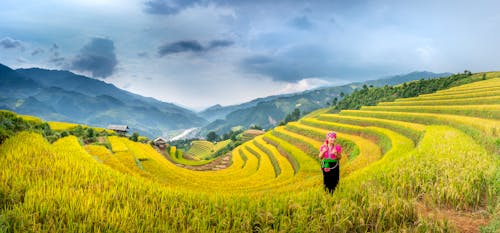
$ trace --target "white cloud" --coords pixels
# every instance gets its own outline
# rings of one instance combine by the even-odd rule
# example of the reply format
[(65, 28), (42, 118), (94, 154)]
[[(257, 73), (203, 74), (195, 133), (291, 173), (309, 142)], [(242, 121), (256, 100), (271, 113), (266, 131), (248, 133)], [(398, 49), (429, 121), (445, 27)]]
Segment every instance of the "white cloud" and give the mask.
[(295, 83), (287, 83), (283, 89), (280, 91), (283, 93), (287, 93), (300, 92), (312, 89), (323, 86), (327, 86), (335, 84), (339, 84), (343, 82), (344, 81), (337, 80), (337, 81), (333, 83), (319, 78), (309, 78), (305, 79), (302, 79)]

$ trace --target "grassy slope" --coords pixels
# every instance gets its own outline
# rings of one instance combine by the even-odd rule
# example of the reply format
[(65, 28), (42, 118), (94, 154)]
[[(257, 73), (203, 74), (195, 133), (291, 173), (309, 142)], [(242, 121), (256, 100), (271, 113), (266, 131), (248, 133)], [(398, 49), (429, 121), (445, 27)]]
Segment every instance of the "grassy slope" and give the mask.
[[(226, 170), (214, 172), (196, 172), (183, 169), (169, 163), (147, 145), (133, 142), (121, 138), (109, 137), (114, 151), (107, 151), (103, 148), (83, 148), (73, 136), (66, 137), (51, 145), (38, 134), (23, 132), (9, 139), (0, 146), (0, 230), (10, 232), (122, 231), (126, 232), (179, 231), (183, 232), (217, 231), (238, 232), (261, 231), (335, 232), (428, 231), (457, 231), (454, 225), (421, 214), (418, 210), (421, 205), (434, 208), (450, 208), (456, 211), (467, 211), (487, 207), (490, 215), (500, 214), (500, 207), (495, 196), (500, 194), (500, 162), (490, 142), (498, 139), (498, 132), (470, 124), (464, 128), (456, 127), (460, 121), (448, 125), (434, 120), (434, 114), (422, 116), (414, 127), (417, 131), (424, 127), (422, 135), (401, 128), (399, 123), (383, 120), (369, 120), (373, 118), (385, 119), (383, 110), (363, 118), (354, 118), (341, 124), (335, 122), (331, 116), (319, 113), (277, 131), (265, 134), (262, 138), (277, 146), (275, 150), (264, 149), (261, 137), (241, 145), (233, 155), (245, 154), (246, 161), (237, 160)], [(308, 151), (322, 141), (317, 133), (330, 130), (344, 131), (344, 139), (358, 144), (359, 154), (353, 161), (344, 160), (342, 166), (346, 168), (356, 161), (379, 149), (375, 145), (363, 146), (363, 140), (369, 140), (385, 150), (380, 159), (372, 160), (345, 173), (333, 198), (321, 190), (321, 178), (315, 154)], [(289, 175), (276, 177), (276, 164), (265, 154), (270, 152), (276, 161), (298, 163), (296, 172), (292, 166), (280, 166), (281, 173)], [(500, 122), (490, 117), (489, 123), (495, 130)], [(392, 121), (411, 121), (411, 118), (399, 118)], [(480, 111), (473, 117), (482, 118)], [(86, 151), (93, 151), (94, 157)], [(287, 155), (294, 158), (285, 160)]]

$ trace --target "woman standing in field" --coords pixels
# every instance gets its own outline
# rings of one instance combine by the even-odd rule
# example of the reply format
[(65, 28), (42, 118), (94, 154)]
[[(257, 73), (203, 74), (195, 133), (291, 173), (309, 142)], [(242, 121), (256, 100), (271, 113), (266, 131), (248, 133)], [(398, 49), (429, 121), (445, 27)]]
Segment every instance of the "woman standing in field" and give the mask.
[(339, 181), (339, 161), (342, 157), (342, 149), (340, 145), (336, 144), (336, 132), (329, 132), (326, 136), (325, 142), (320, 148), (320, 152), (318, 156), (322, 160), (321, 165), (323, 176), (324, 183), (324, 187), (329, 193), (333, 193)]

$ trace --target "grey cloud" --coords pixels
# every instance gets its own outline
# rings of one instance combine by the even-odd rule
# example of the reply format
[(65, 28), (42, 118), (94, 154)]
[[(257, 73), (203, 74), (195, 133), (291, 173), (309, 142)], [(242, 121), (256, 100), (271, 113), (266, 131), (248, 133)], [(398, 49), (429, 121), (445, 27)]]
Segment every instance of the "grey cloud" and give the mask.
[(24, 50), (24, 47), (21, 41), (13, 39), (9, 37), (6, 37), (1, 40), (0, 41), (0, 47), (7, 49), (13, 49), (18, 48), (22, 50)]
[(309, 30), (313, 28), (313, 25), (311, 21), (305, 16), (301, 16), (303, 17), (297, 17), (293, 19), (290, 21), (290, 25), (295, 28), (302, 30)]
[(229, 6), (239, 8), (253, 8), (257, 5), (263, 5), (261, 4), (272, 5), (276, 2), (287, 5), (292, 4), (296, 4), (296, 1), (290, 0), (271, 1), (263, 0), (256, 0), (252, 1), (242, 0), (148, 0), (144, 2), (144, 11), (149, 14), (164, 15), (174, 15), (185, 9), (193, 6), (197, 4), (200, 5), (215, 4), (221, 6)]
[(259, 55), (248, 57), (239, 62), (239, 67), (243, 72), (261, 74), (269, 77), (276, 81), (295, 82), (305, 78), (318, 77), (331, 77), (339, 73), (340, 68), (339, 63), (331, 59), (332, 54), (327, 50), (329, 49), (316, 45), (302, 45), (290, 49), (277, 54), (267, 55)]
[(261, 55), (257, 55), (243, 59), (240, 64), (241, 69), (245, 72), (262, 74), (271, 77), (273, 80), (290, 82), (297, 81), (301, 79), (299, 72), (300, 71), (289, 65), (289, 61), (278, 59), (280, 58), (274, 57)]
[(59, 50), (59, 46), (58, 45), (54, 43), (49, 49), (50, 55), (49, 62), (54, 64), (57, 66), (66, 68), (70, 69), (72, 67), (66, 63), (66, 58), (60, 56)]
[(214, 40), (209, 42), (207, 46), (204, 46), (195, 40), (185, 40), (183, 41), (179, 41), (165, 44), (159, 47), (158, 52), (159, 55), (162, 56), (178, 53), (189, 52), (197, 53), (206, 52), (216, 48), (222, 47), (226, 47), (231, 46), (234, 42), (226, 40)]
[(200, 52), (203, 50), (203, 46), (198, 42), (193, 40), (191, 41), (181, 41), (170, 43), (165, 44), (161, 46), (160, 47), (158, 51), (158, 52), (160, 56), (164, 56), (170, 54), (186, 52)]
[(51, 44), (53, 45), (51, 46), (49, 51), (52, 52), (53, 52), (59, 49), (59, 46), (58, 45), (54, 43), (55, 44)]
[(86, 71), (91, 72), (93, 77), (100, 77), (105, 78), (113, 74), (116, 66), (118, 62), (116, 57), (114, 43), (112, 40), (103, 38), (94, 38), (80, 50), (80, 52), (71, 63), (70, 67), (75, 70), (82, 71)]
[(226, 47), (233, 45), (234, 43), (233, 41), (225, 40), (213, 40), (215, 41), (211, 41), (209, 45), (209, 48)]
[(146, 12), (150, 14), (169, 15), (176, 14), (183, 9), (193, 5), (200, 1), (194, 0), (178, 0), (174, 1), (160, 0), (151, 0), (145, 2), (145, 7), (146, 5), (145, 12)]
[(32, 51), (31, 55), (33, 56), (46, 52), (44, 50), (40, 48), (36, 48), (36, 49)]
[(267, 55), (258, 55), (252, 56), (242, 59), (239, 63), (239, 67), (242, 72), (258, 74), (270, 77), (272, 80), (293, 83), (306, 78), (310, 78), (314, 77), (328, 80), (330, 78), (354, 81), (359, 79), (364, 80), (372, 79), (388, 73), (394, 72), (394, 67), (389, 64), (364, 64), (348, 59), (341, 58), (337, 59), (331, 58), (335, 54), (330, 54), (320, 47), (310, 46), (303, 46), (305, 47), (294, 48), (279, 54)]
[(59, 47), (58, 45), (54, 43), (49, 49), (49, 51), (51, 54), (50, 62), (56, 63), (58, 63), (53, 61), (58, 61), (62, 60), (60, 58)]

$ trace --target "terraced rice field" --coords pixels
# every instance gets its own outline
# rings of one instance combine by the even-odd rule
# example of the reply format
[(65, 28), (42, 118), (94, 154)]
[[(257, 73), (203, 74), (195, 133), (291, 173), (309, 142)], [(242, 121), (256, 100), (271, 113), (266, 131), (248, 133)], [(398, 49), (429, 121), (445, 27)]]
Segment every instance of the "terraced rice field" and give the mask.
[(224, 141), (218, 142), (214, 144), (214, 143), (206, 141), (193, 141), (191, 147), (186, 153), (187, 154), (193, 158), (197, 160), (204, 160), (209, 159), (211, 155), (212, 155), (229, 144), (231, 140), (226, 140)]
[[(232, 151), (231, 164), (228, 168), (217, 171), (195, 171), (176, 166), (150, 146), (114, 136), (108, 138), (112, 149), (101, 146), (82, 146), (73, 135), (63, 138), (51, 145), (39, 135), (25, 132), (12, 137), (0, 146), (0, 196), (1, 200), (0, 229), (9, 232), (71, 232), (75, 231), (90, 232), (374, 232), (455, 232), (465, 230), (462, 222), (456, 220), (455, 215), (467, 216), (474, 221), (476, 211), (482, 211), (485, 227), (494, 231), (500, 214), (500, 161), (499, 156), (500, 124), (498, 95), (488, 94), (500, 90), (500, 78), (489, 75), (487, 80), (461, 86), (435, 93), (355, 110), (346, 110), (336, 114), (319, 111), (305, 118), (271, 130), (244, 143)], [(346, 150), (340, 163), (341, 181), (333, 195), (325, 193), (322, 188), (322, 177), (317, 156), (320, 145), (328, 131), (338, 132), (338, 141)], [(431, 213), (445, 210), (453, 213), (443, 218), (437, 218)]]
[[(70, 130), (75, 128), (79, 126), (79, 124), (63, 122), (51, 122), (53, 121), (47, 123), (50, 125), (51, 129), (59, 131), (66, 130)], [(116, 133), (112, 130), (110, 130), (102, 128), (90, 127), (91, 128), (98, 132), (106, 132), (109, 134), (114, 134)], [(88, 126), (82, 125), (82, 128), (85, 129), (89, 128)], [(29, 116), (24, 116), (24, 118), (28, 120), (30, 119)], [(32, 117), (30, 118), (37, 120), (36, 118)]]

